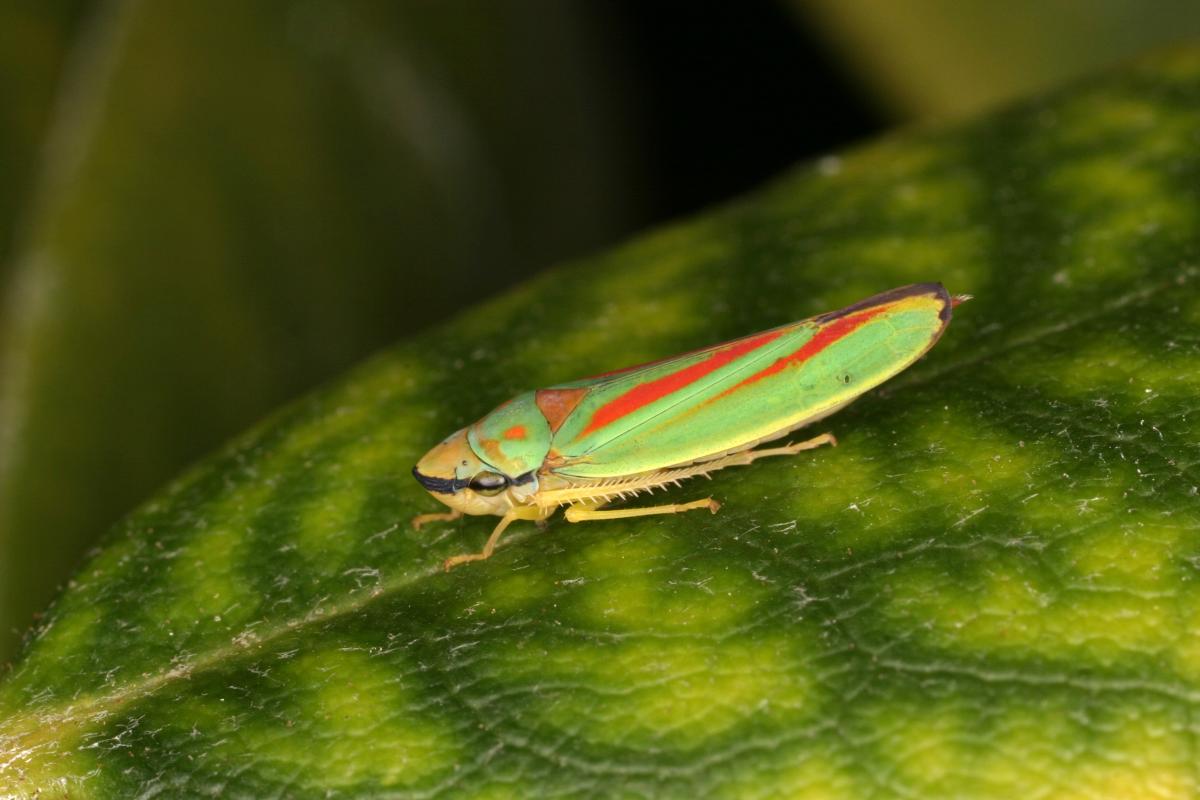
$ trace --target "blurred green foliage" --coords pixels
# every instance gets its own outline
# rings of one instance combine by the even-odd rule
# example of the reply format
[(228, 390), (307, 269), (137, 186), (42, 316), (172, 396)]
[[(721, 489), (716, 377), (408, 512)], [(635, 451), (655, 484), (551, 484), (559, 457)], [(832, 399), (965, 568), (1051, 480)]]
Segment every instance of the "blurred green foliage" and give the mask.
[(611, 90), (602, 37), (581, 6), (545, 0), (514, 4), (466, 0), (425, 4), (320, 0), (200, 3), (179, 1), (7, 5), (0, 31), (0, 87), (12, 101), (0, 104), (0, 245), (5, 245), (0, 375), (0, 658), (98, 533), (171, 474), (272, 407), (399, 335), (426, 325), (550, 261), (593, 247), (623, 229), (634, 210), (619, 96)]
[(882, 102), (902, 117), (957, 116), (986, 109), (1114, 64), (1153, 47), (1200, 37), (1200, 6), (1192, 0), (1019, 0), (1001, 3), (984, 0), (787, 0), (805, 19), (817, 25)]

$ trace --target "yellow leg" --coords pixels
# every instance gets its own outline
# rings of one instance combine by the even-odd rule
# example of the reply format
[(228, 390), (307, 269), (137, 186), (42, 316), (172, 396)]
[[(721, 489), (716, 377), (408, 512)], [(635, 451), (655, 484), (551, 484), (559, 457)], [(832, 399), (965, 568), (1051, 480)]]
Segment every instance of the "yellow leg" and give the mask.
[(711, 498), (707, 498), (693, 502), (621, 509), (601, 510), (596, 506), (585, 504), (570, 505), (565, 512), (566, 519), (570, 522), (575, 522), (680, 513), (696, 509), (707, 509), (714, 514), (719, 510), (720, 504)]
[(453, 521), (458, 519), (463, 515), (461, 511), (455, 510), (454, 511), (439, 513), (428, 513), (416, 515), (410, 522), (414, 530), (418, 530), (425, 524), (436, 521)]
[(746, 455), (750, 458), (747, 464), (758, 458), (769, 456), (793, 455), (808, 450), (814, 449), (824, 445), (837, 446), (837, 441), (833, 434), (826, 432), (808, 440), (779, 447), (758, 449), (746, 451)]
[[(687, 503), (607, 510), (599, 510), (604, 503), (576, 503), (569, 506), (565, 512), (566, 519), (570, 522), (636, 517), (663, 514), (672, 514), (706, 508), (715, 515), (721, 504), (710, 498)], [(808, 440), (774, 448), (750, 449), (728, 455), (710, 462), (702, 462), (694, 467), (682, 468), (679, 472), (695, 470), (691, 475), (683, 475), (679, 477), (690, 477), (710, 469), (719, 469), (729, 466), (749, 464), (762, 457), (792, 455), (826, 445), (837, 446), (836, 438), (830, 433), (825, 433)], [(669, 480), (671, 473), (662, 474)]]
[(536, 506), (519, 506), (512, 509), (502, 517), (481, 551), (477, 553), (454, 556), (446, 559), (443, 564), (444, 571), (448, 571), (459, 564), (488, 559), (493, 553), (498, 542), (508, 525), (517, 520), (538, 520), (549, 514)]

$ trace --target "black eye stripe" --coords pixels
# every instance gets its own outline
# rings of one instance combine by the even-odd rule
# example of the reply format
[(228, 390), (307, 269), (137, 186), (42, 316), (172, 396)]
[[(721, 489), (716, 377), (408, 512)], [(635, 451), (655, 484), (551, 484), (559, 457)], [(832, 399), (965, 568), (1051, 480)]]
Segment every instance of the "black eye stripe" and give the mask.
[(469, 482), (464, 480), (439, 478), (424, 475), (414, 466), (411, 472), (415, 478), (427, 491), (444, 494), (452, 494), (468, 486)]

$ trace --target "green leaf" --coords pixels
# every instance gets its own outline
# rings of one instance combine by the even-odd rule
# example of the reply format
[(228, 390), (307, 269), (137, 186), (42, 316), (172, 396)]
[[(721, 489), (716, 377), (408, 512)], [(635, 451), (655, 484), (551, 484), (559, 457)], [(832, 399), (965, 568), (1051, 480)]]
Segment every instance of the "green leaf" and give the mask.
[[(14, 651), (18, 636), (102, 531), (183, 467), (279, 404), (404, 333), (425, 326), (538, 266), (609, 239), (624, 212), (624, 174), (602, 84), (590, 65), (587, 19), (557, 2), (510, 5), (464, 0), (426, 5), (310, 0), (224, 4), (104, 2), (87, 16), (61, 90), (34, 192), (27, 192), (13, 280), (5, 299), (12, 312), (0, 338), (0, 624), (0, 663)], [(529, 164), (527, 140), (533, 130), (555, 142)], [(25, 167), (30, 155), (12, 149), (0, 161)], [(7, 183), (0, 192), (0, 241), (5, 223)], [(555, 100), (579, 95), (580, 108)]]
[[(279, 414), (195, 469), (121, 524), (61, 598), (0, 692), (0, 794), (85, 797), (212, 796), (982, 797), (1183, 797), (1196, 793), (1195, 712), (1200, 699), (1197, 395), (1200, 309), (1200, 51), (1192, 49), (959, 128), (906, 134), (800, 170), (741, 202), (554, 272), (387, 353)], [(472, 518), (415, 533), (406, 521), (438, 505), (410, 479), (408, 468), (435, 441), (521, 390), (672, 353), (826, 310), (898, 284), (931, 279), (974, 295), (929, 357), (882, 390), (824, 422), (842, 446), (723, 473), (672, 493), (683, 501), (710, 493), (725, 503), (719, 514), (514, 528), (491, 561), (441, 573), (442, 558), (479, 548), (495, 520)]]

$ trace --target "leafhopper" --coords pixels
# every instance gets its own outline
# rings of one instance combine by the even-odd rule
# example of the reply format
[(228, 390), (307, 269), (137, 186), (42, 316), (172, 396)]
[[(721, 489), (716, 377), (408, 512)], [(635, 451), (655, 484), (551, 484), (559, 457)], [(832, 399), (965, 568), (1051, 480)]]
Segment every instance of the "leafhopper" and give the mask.
[(690, 502), (610, 509), (608, 504), (732, 466), (747, 465), (763, 457), (792, 455), (837, 441), (830, 432), (783, 446), (758, 447), (830, 415), (914, 363), (935, 344), (951, 320), (952, 308), (969, 296), (951, 297), (939, 283), (903, 286), (834, 311), (697, 351), (518, 395), (476, 422), (450, 435), (426, 454), (412, 470), (417, 481), (452, 511), (414, 517), (412, 526), (469, 515), (497, 515), (502, 517), (481, 551), (447, 558), (445, 568), (490, 557), (505, 529), (516, 520), (544, 521), (563, 505), (569, 522), (677, 513), (704, 508), (715, 514), (721, 505), (711, 497)]

